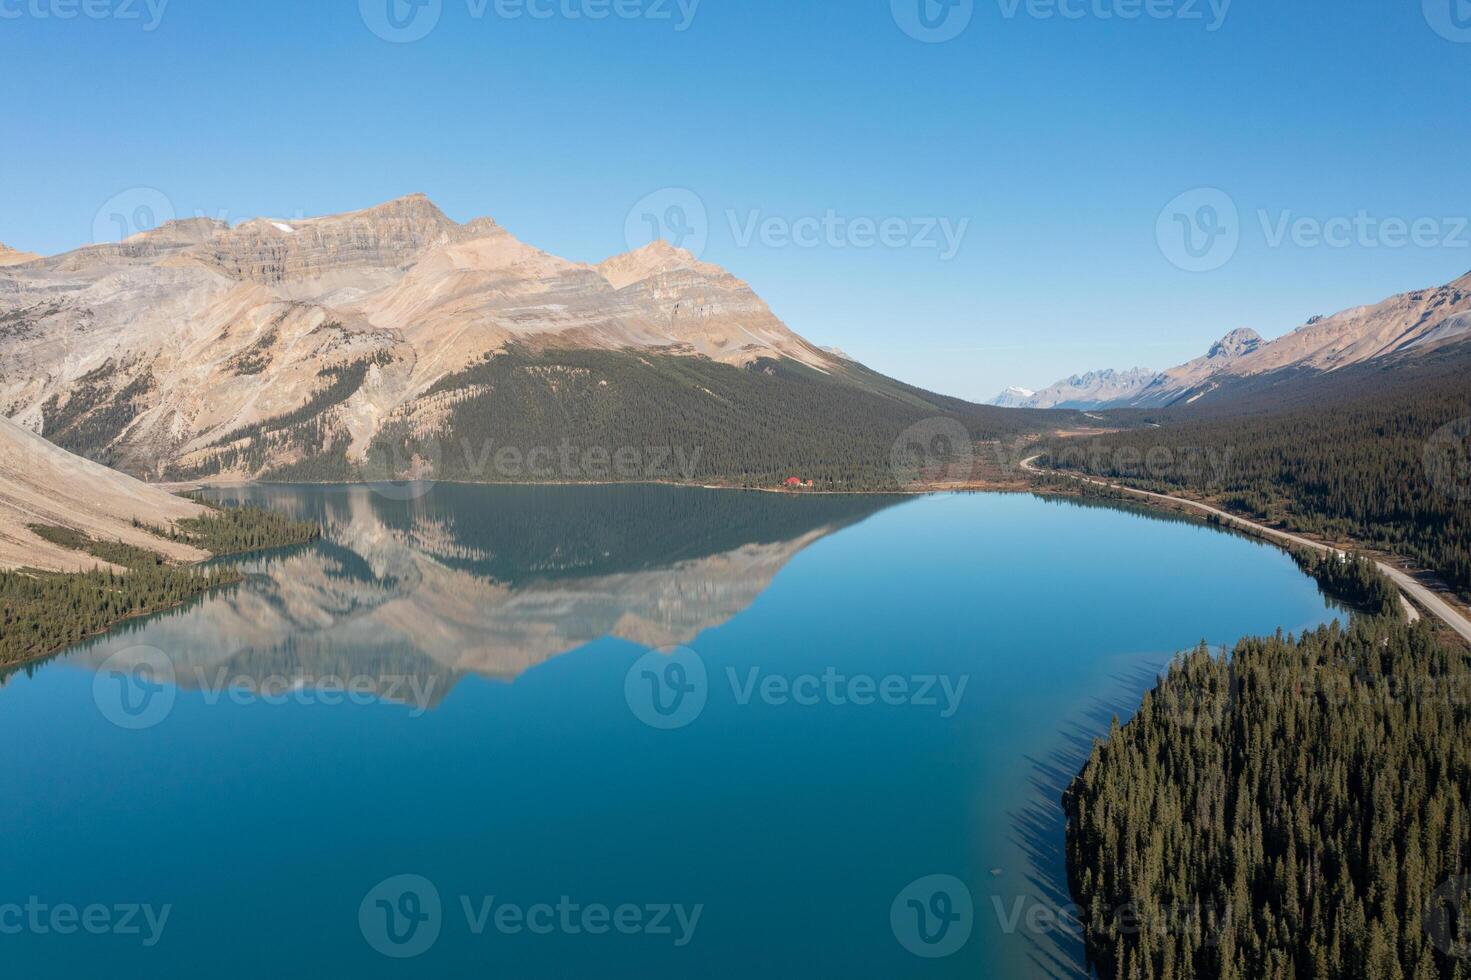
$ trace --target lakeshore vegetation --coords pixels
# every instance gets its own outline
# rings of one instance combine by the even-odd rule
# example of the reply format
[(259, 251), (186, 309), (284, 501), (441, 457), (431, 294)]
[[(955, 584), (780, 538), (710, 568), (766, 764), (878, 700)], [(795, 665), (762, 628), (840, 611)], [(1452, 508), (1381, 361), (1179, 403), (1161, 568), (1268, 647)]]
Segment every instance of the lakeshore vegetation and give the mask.
[[(240, 572), (227, 566), (197, 567), (173, 565), (158, 553), (116, 541), (101, 541), (67, 527), (36, 525), (30, 529), (49, 542), (97, 557), (99, 566), (83, 573), (61, 573), (30, 569), (0, 571), (0, 667), (13, 666), (62, 649), (125, 620), (169, 609), (214, 589), (240, 581)], [(219, 556), (307, 542), (319, 537), (319, 527), (257, 508), (214, 508), (206, 515), (179, 522), (173, 530), (149, 529), (172, 540), (185, 541)]]
[[(1471, 681), (1471, 654), (1440, 639), (1427, 620), (1409, 626), (1394, 615), (1364, 615), (1295, 637), (1282, 635), (1243, 640), (1228, 657), (1201, 648), (1179, 659), (1126, 725), (1114, 723), (1066, 794), (1068, 882), (1082, 912), (1089, 958), (1105, 980), (1183, 980), (1189, 978), (1292, 980), (1463, 980), (1471, 976)], [(1371, 611), (1394, 609), (1393, 588), (1366, 561), (1320, 561), (1312, 571)]]
[(1090, 438), (1058, 440), (1046, 452), (1049, 466), (1110, 478), (1143, 489), (1170, 494), (1185, 493), (1260, 522), (1279, 524), (1296, 532), (1352, 540), (1366, 547), (1398, 553), (1434, 571), (1463, 595), (1471, 595), (1471, 493), (1466, 470), (1467, 439), (1471, 436), (1471, 387), (1466, 384), (1467, 358), (1451, 358), (1404, 366), (1402, 372), (1356, 370), (1304, 385), (1297, 401), (1274, 405), (1253, 414), (1191, 415), (1169, 410), (1155, 416), (1129, 411), (1110, 416), (1123, 426), (1155, 418), (1161, 423)]

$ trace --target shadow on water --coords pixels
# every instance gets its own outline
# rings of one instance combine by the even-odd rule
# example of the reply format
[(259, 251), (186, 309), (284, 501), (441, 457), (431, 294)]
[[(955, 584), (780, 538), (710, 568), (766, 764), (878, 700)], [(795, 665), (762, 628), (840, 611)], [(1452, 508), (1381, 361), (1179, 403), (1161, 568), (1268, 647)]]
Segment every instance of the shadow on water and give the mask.
[(1124, 725), (1137, 709), (1143, 692), (1152, 689), (1170, 658), (1162, 653), (1128, 658), (1134, 662), (1109, 678), (1108, 695), (1096, 697), (1059, 731), (1054, 748), (1043, 756), (1027, 755), (1031, 798), (1024, 808), (1009, 815), (1013, 841), (1021, 850), (1028, 864), (1023, 879), (1032, 896), (1055, 914), (1045, 929), (1028, 928), (1024, 918), (1018, 932), (1026, 941), (1035, 976), (1068, 980), (1085, 980), (1092, 976), (1084, 953), (1082, 929), (1068, 884), (1065, 843), (1066, 821), (1061, 797), (1086, 763), (1097, 739), (1105, 737), (1115, 717)]

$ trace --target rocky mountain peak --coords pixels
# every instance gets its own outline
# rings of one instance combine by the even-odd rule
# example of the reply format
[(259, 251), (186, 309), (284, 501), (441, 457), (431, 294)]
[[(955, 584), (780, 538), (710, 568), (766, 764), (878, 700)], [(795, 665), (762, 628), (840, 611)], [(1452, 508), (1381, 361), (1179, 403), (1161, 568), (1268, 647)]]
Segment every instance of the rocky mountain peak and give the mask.
[(660, 238), (643, 247), (608, 259), (598, 266), (598, 271), (617, 289), (660, 275), (681, 270), (689, 270), (714, 278), (726, 278), (729, 274), (718, 266), (700, 261), (690, 252)]
[(1249, 328), (1239, 328), (1232, 331), (1213, 345), (1207, 355), (1208, 359), (1215, 360), (1223, 358), (1233, 359), (1253, 352), (1263, 344), (1264, 340), (1256, 331)]
[(444, 245), (465, 237), (464, 229), (450, 219), (423, 194), (415, 194), (365, 209), (331, 216), (285, 220), (261, 218), (246, 221), (211, 240), (199, 256), (202, 261), (233, 278), (271, 285), (285, 282), (316, 279), (353, 270), (401, 270), (411, 266), (427, 248)]

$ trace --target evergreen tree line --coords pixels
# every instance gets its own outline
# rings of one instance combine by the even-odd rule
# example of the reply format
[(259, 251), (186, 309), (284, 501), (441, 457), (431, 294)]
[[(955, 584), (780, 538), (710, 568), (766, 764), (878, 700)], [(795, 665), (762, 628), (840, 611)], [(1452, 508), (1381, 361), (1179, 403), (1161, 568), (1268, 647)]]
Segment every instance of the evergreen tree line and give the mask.
[(1262, 522), (1277, 523), (1298, 532), (1350, 540), (1405, 556), (1434, 571), (1461, 592), (1471, 594), (1471, 473), (1467, 437), (1471, 435), (1471, 387), (1465, 380), (1471, 359), (1449, 359), (1424, 365), (1346, 375), (1320, 391), (1317, 404), (1293, 404), (1252, 415), (1193, 417), (1173, 412), (1133, 418), (1139, 413), (1121, 413), (1126, 424), (1152, 418), (1163, 424), (1086, 439), (1060, 440), (1047, 453), (1052, 467), (1103, 476), (1156, 492), (1188, 494)]
[(1065, 795), (1070, 888), (1083, 910), (1088, 955), (1105, 980), (1180, 980), (1197, 977), (1237, 980), (1467, 980), (1471, 973), (1471, 706), (1471, 663), (1466, 650), (1440, 643), (1427, 620), (1410, 626), (1389, 617), (1361, 617), (1302, 635), (1244, 639), (1227, 658), (1202, 647), (1177, 661), (1127, 725), (1114, 724)]
[(1326, 594), (1339, 599), (1368, 615), (1395, 618), (1401, 617), (1403, 607), (1399, 590), (1392, 581), (1379, 570), (1372, 560), (1357, 553), (1316, 552), (1295, 548), (1292, 553), (1299, 566), (1316, 579)]
[[(0, 667), (11, 666), (62, 649), (127, 619), (171, 608), (212, 590), (241, 581), (239, 572), (223, 565), (204, 568), (172, 565), (161, 554), (118, 541), (100, 541), (72, 528), (38, 525), (31, 529), (45, 540), (93, 556), (119, 569), (98, 567), (84, 573), (61, 573), (30, 569), (0, 571)], [(173, 530), (148, 529), (169, 539), (190, 543), (218, 556), (306, 542), (319, 537), (319, 526), (258, 508), (217, 508), (200, 517), (179, 521)]]
[(239, 571), (221, 566), (202, 570), (150, 563), (123, 571), (100, 568), (81, 573), (65, 574), (30, 570), (0, 571), (0, 667), (14, 665), (75, 644), (122, 621), (171, 608), (214, 589), (240, 581)]

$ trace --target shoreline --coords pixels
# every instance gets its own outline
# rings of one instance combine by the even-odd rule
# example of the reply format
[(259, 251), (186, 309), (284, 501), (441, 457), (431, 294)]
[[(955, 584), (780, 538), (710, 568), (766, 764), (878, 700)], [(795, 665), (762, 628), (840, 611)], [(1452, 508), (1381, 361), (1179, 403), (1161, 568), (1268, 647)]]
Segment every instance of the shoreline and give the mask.
[(1153, 492), (1082, 475), (1042, 469), (1034, 465), (1040, 454), (1023, 459), (1019, 466), (1028, 473), (1061, 477), (1091, 486), (1128, 494), (1141, 499), (1144, 504), (1177, 513), (1184, 508), (1194, 516), (1216, 517), (1218, 526), (1237, 531), (1278, 546), (1300, 546), (1322, 553), (1327, 552), (1341, 555), (1350, 550), (1356, 551), (1370, 560), (1399, 590), (1408, 621), (1414, 623), (1420, 616), (1420, 607), (1436, 618), (1465, 644), (1471, 647), (1471, 619), (1456, 600), (1454, 592), (1430, 572), (1394, 564), (1398, 557), (1367, 547), (1323, 541), (1240, 517), (1213, 505), (1187, 498)]

